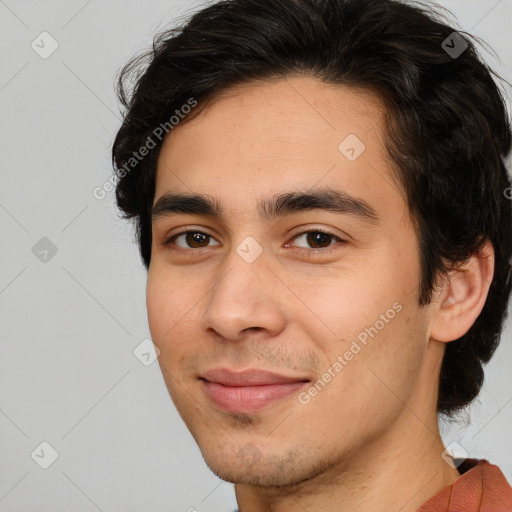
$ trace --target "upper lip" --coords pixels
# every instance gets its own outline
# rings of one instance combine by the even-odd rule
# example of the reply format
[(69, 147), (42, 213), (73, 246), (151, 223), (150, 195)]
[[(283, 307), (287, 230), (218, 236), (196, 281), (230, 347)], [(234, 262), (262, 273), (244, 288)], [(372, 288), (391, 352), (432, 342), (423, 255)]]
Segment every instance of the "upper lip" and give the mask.
[(272, 372), (254, 369), (250, 369), (239, 372), (235, 372), (227, 369), (213, 369), (203, 374), (200, 378), (207, 381), (221, 384), (227, 386), (254, 386), (263, 385), (282, 384), (300, 382), (309, 382), (310, 379), (302, 377), (294, 377), (277, 374)]

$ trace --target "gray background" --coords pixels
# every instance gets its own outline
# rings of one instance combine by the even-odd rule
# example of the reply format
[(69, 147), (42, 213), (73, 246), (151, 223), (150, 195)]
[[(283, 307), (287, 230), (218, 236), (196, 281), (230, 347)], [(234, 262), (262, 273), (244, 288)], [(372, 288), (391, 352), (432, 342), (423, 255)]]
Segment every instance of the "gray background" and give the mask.
[[(2, 350), (0, 361), (0, 512), (31, 511), (122, 512), (141, 511), (226, 511), (235, 508), (234, 489), (211, 474), (168, 397), (157, 363), (145, 367), (132, 351), (149, 335), (145, 306), (145, 274), (133, 238), (132, 225), (118, 219), (111, 192), (102, 200), (94, 199), (92, 191), (110, 178), (110, 147), (121, 120), (112, 85), (117, 72), (132, 55), (148, 46), (156, 32), (172, 23), (176, 16), (205, 2), (165, 1), (0, 1), (0, 136), (1, 144), (0, 226), (1, 230), (0, 297)], [(472, 456), (486, 458), (499, 465), (512, 482), (512, 377), (512, 331), (509, 324), (497, 355), (488, 367), (486, 385), (477, 404), (457, 424), (443, 425), (445, 444), (456, 442)], [(484, 57), (508, 79), (512, 81), (512, 0), (453, 0), (440, 3), (454, 11), (462, 28), (483, 37), (501, 57), (501, 64), (485, 52)], [(44, 60), (30, 45), (45, 30), (58, 42), (58, 49)], [(50, 462), (51, 450), (38, 446), (45, 440), (58, 452), (58, 459), (46, 470), (38, 465)], [(47, 240), (39, 241), (46, 236), (58, 251), (53, 255)]]

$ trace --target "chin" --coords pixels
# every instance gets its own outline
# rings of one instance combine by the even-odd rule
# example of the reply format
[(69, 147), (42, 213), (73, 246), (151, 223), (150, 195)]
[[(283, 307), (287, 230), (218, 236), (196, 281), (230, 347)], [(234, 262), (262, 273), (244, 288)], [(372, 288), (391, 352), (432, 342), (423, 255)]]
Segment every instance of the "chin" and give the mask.
[(246, 443), (240, 449), (233, 451), (225, 448), (216, 450), (201, 449), (202, 456), (210, 470), (218, 477), (223, 480), (235, 484), (241, 484), (259, 487), (271, 488), (292, 487), (313, 478), (322, 472), (324, 468), (315, 468), (314, 464), (311, 459), (306, 457), (301, 460), (298, 453), (293, 450), (286, 453), (267, 455), (262, 454), (256, 446), (251, 443)]
[(240, 484), (258, 487), (270, 488), (271, 487), (287, 487), (299, 482), (289, 477), (292, 476), (282, 470), (278, 471), (271, 468), (264, 469), (259, 465), (256, 467), (246, 467), (238, 466), (234, 467), (233, 463), (219, 464), (207, 463), (208, 467), (216, 476), (225, 481), (234, 484)]

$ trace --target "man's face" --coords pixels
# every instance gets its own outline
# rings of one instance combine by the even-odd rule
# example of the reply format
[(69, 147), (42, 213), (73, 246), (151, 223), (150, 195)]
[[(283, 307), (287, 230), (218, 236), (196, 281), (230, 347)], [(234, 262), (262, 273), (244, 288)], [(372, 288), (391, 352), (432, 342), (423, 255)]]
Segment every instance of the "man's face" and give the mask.
[[(328, 468), (353, 462), (370, 447), (390, 437), (405, 417), (413, 421), (435, 403), (436, 375), (426, 368), (430, 308), (419, 309), (417, 301), (420, 272), (418, 243), (405, 201), (394, 180), (384, 148), (383, 106), (376, 97), (345, 87), (324, 84), (312, 78), (303, 77), (265, 84), (237, 86), (206, 107), (197, 117), (174, 128), (163, 144), (158, 162), (155, 201), (161, 206), (154, 220), (152, 254), (147, 283), (147, 303), (150, 329), (154, 343), (161, 350), (159, 361), (170, 395), (211, 470), (227, 481), (265, 486), (295, 484), (320, 474)], [(342, 195), (339, 211), (306, 207), (312, 203), (297, 202), (267, 218), (257, 204), (283, 194), (313, 194), (330, 190)], [(172, 210), (161, 200), (165, 194), (205, 195), (220, 205), (223, 217)], [(248, 370), (268, 371), (286, 378), (288, 383), (268, 384), (268, 378), (219, 383), (228, 378), (211, 371), (223, 369), (236, 374)]]

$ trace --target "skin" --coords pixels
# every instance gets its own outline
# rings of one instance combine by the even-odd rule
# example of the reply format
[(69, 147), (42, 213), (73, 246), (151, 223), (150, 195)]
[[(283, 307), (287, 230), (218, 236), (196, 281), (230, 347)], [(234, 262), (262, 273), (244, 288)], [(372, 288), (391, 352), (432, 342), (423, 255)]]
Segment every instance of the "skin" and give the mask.
[[(418, 307), (420, 270), (418, 242), (407, 204), (395, 180), (385, 149), (384, 106), (375, 95), (348, 87), (329, 85), (304, 75), (278, 81), (238, 85), (217, 96), (199, 115), (175, 127), (165, 140), (158, 159), (155, 202), (166, 193), (203, 193), (217, 198), (226, 212), (223, 220), (195, 214), (161, 215), (153, 221), (153, 244), (147, 284), (147, 305), (151, 337), (160, 351), (159, 362), (170, 396), (213, 473), (233, 484), (241, 512), (331, 511), (340, 510), (413, 512), (460, 475), (442, 458), (444, 447), (438, 430), (436, 406), (439, 371), (446, 343), (467, 332), (483, 307), (493, 269), (493, 251), (489, 244), (456, 273), (441, 281), (430, 306)], [(216, 407), (205, 395), (199, 377), (207, 370), (222, 367), (237, 370), (257, 368), (316, 381), (331, 368), (330, 382), (304, 405), (296, 393), (253, 414), (233, 414)], [(367, 202), (378, 214), (378, 222), (370, 222), (352, 214), (315, 210), (296, 212), (268, 222), (257, 217), (256, 202), (281, 192), (338, 189)], [(331, 367), (363, 330), (374, 325), (397, 302), (402, 309), (337, 373)], [(356, 160), (350, 162), (337, 147), (350, 134), (356, 134), (367, 148)], [(235, 251), (249, 235), (257, 241), (263, 252), (250, 264)], [(182, 235), (170, 245), (163, 244), (171, 235), (190, 230), (212, 235), (198, 244)], [(316, 244), (306, 235), (318, 228), (334, 234)]]

